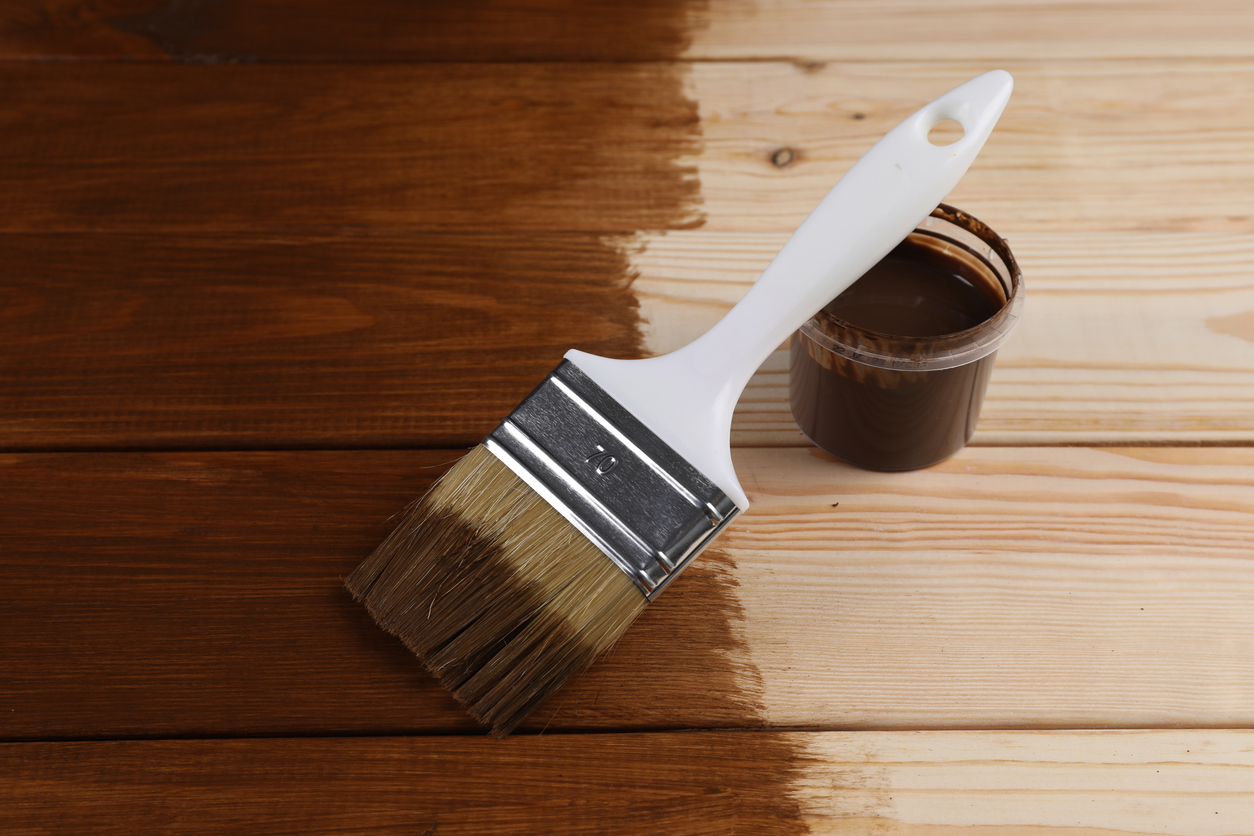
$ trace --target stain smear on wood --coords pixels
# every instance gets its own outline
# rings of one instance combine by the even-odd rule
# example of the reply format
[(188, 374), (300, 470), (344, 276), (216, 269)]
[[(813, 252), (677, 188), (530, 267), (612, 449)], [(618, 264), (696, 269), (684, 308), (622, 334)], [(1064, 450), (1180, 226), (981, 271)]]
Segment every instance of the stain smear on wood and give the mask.
[[(160, 4), (119, 0), (86, 10), (90, 33), (76, 44), (182, 58), (186, 64), (15, 62), (0, 66), (0, 155), (14, 161), (6, 194), (24, 209), (0, 220), (10, 239), (0, 292), (13, 301), (4, 335), (0, 423), (11, 450), (469, 444), (479, 440), (572, 346), (623, 358), (643, 351), (624, 237), (702, 224), (694, 158), (701, 142), (696, 103), (685, 98), (681, 55), (703, 3), (661, 2), (547, 14), (528, 3), (372, 4), (359, 33), (352, 4), (281, 5), (185, 0)], [(9, 489), (30, 547), (3, 559), (18, 605), (4, 610), (10, 737), (468, 731), (466, 716), (340, 589), (340, 579), (386, 534), (387, 516), (425, 487), (412, 471), (448, 455), (433, 453), (69, 454), (7, 457)], [(796, 832), (803, 829), (789, 789), (800, 757), (788, 736), (756, 731), (667, 735), (521, 735), (513, 741), (263, 741), (160, 747), (109, 746), (107, 775), (144, 776), (124, 765), (124, 748), (160, 770), (190, 755), (189, 783), (219, 753), (240, 794), (260, 785), (247, 771), (311, 791), (291, 808), (308, 824), (311, 801), (338, 797), (289, 771), (336, 763), (399, 745), (376, 763), (394, 776), (398, 754), (416, 769), (379, 810), (384, 819), (418, 779), (451, 780), (448, 808), (430, 811), (431, 828), (483, 833), (517, 827), (519, 804), (540, 832), (613, 821), (617, 832)], [(731, 557), (708, 553), (544, 719), (550, 730), (760, 727), (762, 683), (744, 647)], [(608, 793), (571, 796), (600, 768)], [(192, 65), (258, 59), (364, 63)], [(381, 62), (413, 59), (480, 63), (409, 65)], [(375, 785), (368, 766), (354, 786)], [(121, 38), (102, 37), (100, 20)]]
[(0, 156), (11, 161), (6, 181), (7, 199), (24, 210), (0, 216), (0, 231), (337, 232), (371, 230), (576, 230), (615, 233), (695, 227), (701, 223), (694, 157), (701, 141), (696, 104), (683, 94), (683, 64), (357, 64), (178, 66), (148, 63), (0, 62)]
[(536, 3), (532, 0), (462, 0), (452, 3), (417, 0), (357, 0), (351, 3), (326, 0), (14, 0), (0, 15), (0, 57), (161, 58), (199, 62), (244, 61), (625, 61), (670, 60), (684, 53), (704, 2), (657, 0), (615, 3)]
[(471, 834), (667, 834), (671, 836), (752, 836), (806, 832), (770, 775), (779, 768), (778, 754), (792, 746), (789, 736), (763, 732), (709, 732), (672, 734), (567, 735), (508, 739), (430, 738), (162, 741), (131, 741), (108, 744), (34, 743), (0, 745), (0, 769), (7, 778), (0, 788), (0, 817), (11, 834), (46, 833), (49, 810), (71, 816), (75, 832), (121, 833), (117, 822), (127, 822), (127, 833), (312, 832)]
[[(11, 548), (0, 553), (9, 601), (0, 611), (0, 670), (9, 711), (0, 712), (0, 739), (126, 736), (348, 734), (438, 734), (483, 732), (395, 638), (384, 633), (342, 589), (342, 580), (394, 525), (388, 517), (420, 493), (460, 455), (458, 451), (0, 455), (0, 506), (9, 511)], [(740, 632), (734, 563), (728, 553), (707, 552), (582, 679), (572, 683), (514, 739), (580, 738), (558, 732), (754, 727), (761, 725), (762, 684)], [(795, 737), (756, 731), (705, 736), (590, 735), (593, 749), (625, 740), (648, 741), (641, 758), (663, 758), (678, 772), (685, 757), (701, 783), (694, 793), (726, 793), (705, 801), (764, 825), (758, 832), (796, 832), (796, 806), (788, 790), (805, 766)], [(453, 748), (479, 745), (463, 738)]]
[(415, 233), (407, 236), (317, 237), (94, 235), (16, 235), (7, 239), (0, 283), (0, 422), (6, 450), (130, 448), (468, 447), (477, 443), (574, 347), (621, 358), (641, 355), (636, 299), (630, 291), (625, 255), (593, 233)]
[(1254, 343), (1254, 310), (1221, 317), (1214, 317), (1206, 320), (1206, 325), (1213, 332), (1225, 335), (1237, 337), (1248, 342)]
[[(751, 659), (739, 626), (745, 616), (736, 594), (735, 565), (730, 555), (714, 546), (698, 557), (680, 579), (652, 604), (606, 656), (527, 722), (525, 729), (540, 730), (553, 725), (571, 729), (603, 727), (609, 722), (620, 723), (627, 729), (676, 728), (751, 728), (763, 725), (762, 680)], [(621, 707), (624, 703), (636, 707), (637, 717), (624, 719)]]
[(23, 117), (0, 134), (0, 148), (17, 160), (28, 188), (20, 225), (30, 229), (80, 229), (72, 237), (38, 232), (11, 236), (0, 273), (0, 293), (24, 306), (5, 335), (0, 371), (0, 422), (8, 449), (297, 448), (316, 446), (466, 446), (478, 442), (572, 347), (616, 357), (639, 357), (642, 349), (624, 235), (700, 224), (698, 183), (690, 159), (701, 142), (695, 104), (683, 97), (682, 66), (239, 67), (73, 66), (0, 67), (54, 96), (49, 99), (18, 82), (2, 85)]
[[(736, 593), (735, 563), (729, 553), (713, 547), (700, 555), (684, 575), (649, 607), (609, 653), (531, 718), (521, 731), (586, 730), (609, 726), (625, 729), (759, 728), (765, 725), (762, 676), (754, 664), (741, 626), (745, 615)], [(713, 744), (711, 751), (688, 755), (705, 770), (729, 755), (723, 746), (746, 746), (746, 755), (760, 764), (752, 791), (734, 803), (742, 815), (735, 827), (724, 826), (723, 833), (808, 833), (792, 791), (806, 764), (796, 740), (784, 735), (752, 732), (737, 735), (701, 737), (700, 744)]]
[(388, 517), (420, 493), (461, 455), (461, 451), (278, 452), (0, 455), (0, 508), (4, 508), (6, 547), (0, 550), (0, 567), (7, 589), (0, 615), (0, 675), (6, 710), (0, 712), (0, 739), (72, 737), (433, 732), (474, 732), (478, 728), (400, 643), (382, 631), (343, 590), (342, 580), (395, 525)]
[[(248, 60), (236, 50), (226, 54), (220, 50), (189, 49), (189, 45), (219, 21), (222, 4), (221, 0), (167, 0), (159, 5), (117, 19), (113, 24), (118, 31), (137, 36), (150, 42), (163, 53), (172, 57), (207, 62)], [(293, 14), (288, 20), (294, 22), (307, 17)]]

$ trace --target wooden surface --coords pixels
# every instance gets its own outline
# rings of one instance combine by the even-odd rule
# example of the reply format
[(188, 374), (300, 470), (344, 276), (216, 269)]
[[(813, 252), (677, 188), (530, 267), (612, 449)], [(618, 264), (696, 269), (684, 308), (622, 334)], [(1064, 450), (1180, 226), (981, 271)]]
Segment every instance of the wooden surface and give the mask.
[(64, 803), (67, 786), (77, 793), (79, 827), (94, 833), (256, 832), (261, 821), (273, 832), (401, 833), (490, 832), (689, 834), (761, 833), (988, 834), (1184, 834), (1204, 836), (1249, 832), (1248, 797), (1254, 790), (1254, 733), (1240, 730), (1220, 735), (1161, 731), (1131, 732), (699, 733), (530, 736), (499, 743), (481, 738), (388, 738), (1, 744), (0, 822), (11, 833), (45, 832), (48, 808)]
[[(1254, 835), (1254, 214), (1254, 8), (1243, 0), (951, 3), (892, 0), (574, 3), (11, 0), (0, 7), (0, 831), (7, 833), (848, 833), (1096, 836), (1099, 832)], [(974, 445), (944, 464), (908, 475), (859, 472), (811, 448), (787, 415), (787, 365), (778, 352), (756, 375), (736, 413), (734, 460), (754, 506), (604, 658), (506, 742), (491, 741), (342, 591), (340, 581), (389, 529), (389, 519), (500, 419), (571, 346), (623, 358), (659, 354), (701, 332), (735, 302), (826, 189), (895, 121), (968, 76), (998, 65), (1015, 73), (1016, 95), (980, 159), (949, 199), (1005, 234), (1024, 268), (1029, 297), (1022, 328), (1000, 353)]]
[(544, 234), (415, 231), (405, 235), (305, 235), (294, 237), (220, 233), (173, 238), (168, 234), (65, 233), (7, 236), (6, 288), (8, 330), (1, 335), (0, 422), (9, 449), (264, 448), (441, 446), (465, 448), (479, 442), (574, 345), (614, 356), (638, 356), (636, 302), (622, 280), (627, 260), (592, 234), (556, 232)]
[[(530, 722), (531, 730), (656, 730), (710, 727), (856, 728), (1254, 726), (1254, 637), (1250, 630), (1250, 544), (1254, 537), (1254, 449), (977, 448), (910, 478), (859, 471), (812, 449), (745, 449), (735, 455), (754, 507), (670, 594), (659, 599), (607, 657)], [(0, 713), (0, 738), (23, 740), (140, 736), (471, 732), (474, 724), (341, 592), (341, 578), (388, 532), (388, 517), (456, 458), (454, 451), (20, 454), (0, 461), (13, 545), (0, 560), (11, 600), (0, 616), (7, 711)]]

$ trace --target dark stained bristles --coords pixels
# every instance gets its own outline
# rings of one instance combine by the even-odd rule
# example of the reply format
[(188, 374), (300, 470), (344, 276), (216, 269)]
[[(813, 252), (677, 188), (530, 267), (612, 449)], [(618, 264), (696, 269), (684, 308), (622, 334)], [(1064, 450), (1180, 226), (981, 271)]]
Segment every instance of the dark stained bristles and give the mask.
[(384, 629), (398, 636), (478, 721), (491, 725), (493, 736), (504, 737), (575, 675), (611, 646), (642, 611), (648, 601), (635, 582), (482, 445), (475, 448), (437, 482), (426, 496), (410, 508), (394, 531), (347, 579), (346, 587)]

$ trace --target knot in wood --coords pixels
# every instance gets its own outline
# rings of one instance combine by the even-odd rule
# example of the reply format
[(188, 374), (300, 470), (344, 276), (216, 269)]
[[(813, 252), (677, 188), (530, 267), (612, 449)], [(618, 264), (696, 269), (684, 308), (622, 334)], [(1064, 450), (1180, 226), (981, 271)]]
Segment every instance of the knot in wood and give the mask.
[(794, 162), (798, 155), (794, 149), (787, 147), (782, 147), (773, 152), (770, 158), (772, 164), (779, 168), (785, 168)]

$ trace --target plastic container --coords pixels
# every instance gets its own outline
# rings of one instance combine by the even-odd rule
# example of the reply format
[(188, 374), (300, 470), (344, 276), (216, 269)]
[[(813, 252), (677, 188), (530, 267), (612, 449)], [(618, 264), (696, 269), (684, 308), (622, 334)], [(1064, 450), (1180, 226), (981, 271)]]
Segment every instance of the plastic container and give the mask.
[[(1006, 242), (984, 224), (956, 208), (941, 204), (897, 249), (801, 327), (791, 341), (790, 404), (793, 417), (814, 444), (843, 460), (868, 469), (892, 471), (916, 469), (942, 461), (962, 449), (974, 432), (997, 351), (1019, 323), (1024, 296), (1021, 272)], [(931, 333), (947, 323), (957, 323), (960, 331)], [(889, 287), (904, 275), (905, 285)]]

